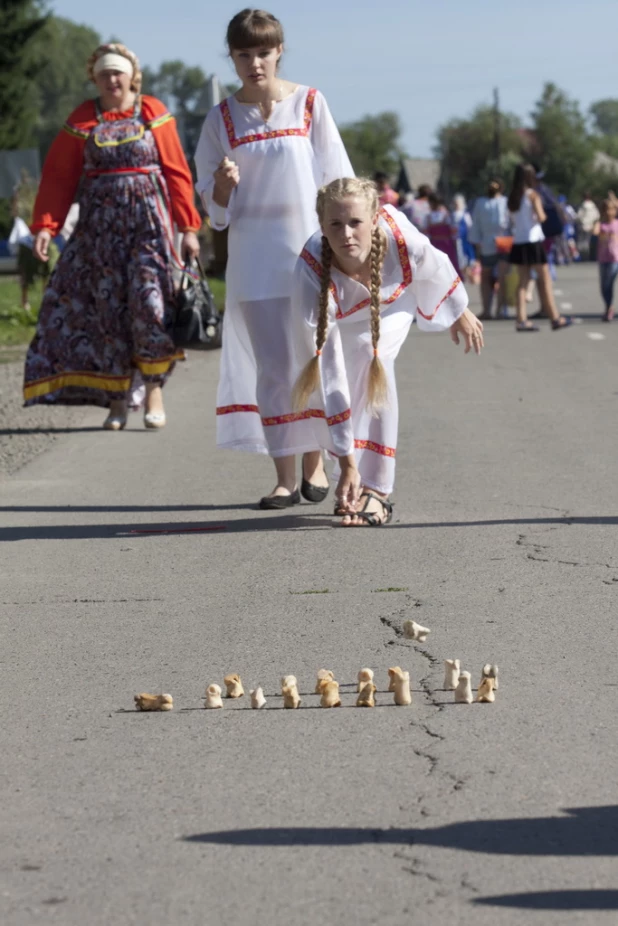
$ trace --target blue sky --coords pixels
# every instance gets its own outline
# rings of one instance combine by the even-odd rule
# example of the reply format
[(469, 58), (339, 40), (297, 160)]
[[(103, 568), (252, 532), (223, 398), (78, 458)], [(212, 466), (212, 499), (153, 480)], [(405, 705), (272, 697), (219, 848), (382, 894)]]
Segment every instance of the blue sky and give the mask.
[[(500, 88), (502, 107), (526, 119), (546, 80), (552, 80), (587, 108), (592, 101), (618, 95), (618, 0), (518, 0), (514, 4), (495, 0), (366, 0), (267, 0), (267, 8), (281, 20), (286, 34), (284, 77), (322, 89), (338, 122), (350, 122), (367, 113), (395, 110), (403, 124), (403, 145), (410, 156), (430, 156), (437, 126), (451, 118), (467, 116), (477, 104), (490, 102), (494, 85)], [(179, 58), (229, 82), (235, 77), (225, 52), (224, 39), (227, 22), (244, 4), (227, 0), (109, 0), (97, 4), (74, 0), (52, 0), (50, 6), (56, 14), (95, 27), (105, 40), (115, 34), (137, 53), (143, 63), (156, 67), (161, 61)]]

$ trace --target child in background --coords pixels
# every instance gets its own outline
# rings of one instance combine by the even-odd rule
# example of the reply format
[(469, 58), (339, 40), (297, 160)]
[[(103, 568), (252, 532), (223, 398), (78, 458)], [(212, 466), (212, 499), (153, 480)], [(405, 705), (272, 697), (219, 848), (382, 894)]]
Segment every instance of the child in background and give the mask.
[(592, 234), (598, 236), (597, 258), (599, 266), (601, 293), (606, 308), (602, 320), (609, 323), (614, 317), (613, 300), (614, 283), (618, 274), (618, 202), (613, 198), (608, 198), (603, 201), (601, 208), (600, 220), (595, 223)]

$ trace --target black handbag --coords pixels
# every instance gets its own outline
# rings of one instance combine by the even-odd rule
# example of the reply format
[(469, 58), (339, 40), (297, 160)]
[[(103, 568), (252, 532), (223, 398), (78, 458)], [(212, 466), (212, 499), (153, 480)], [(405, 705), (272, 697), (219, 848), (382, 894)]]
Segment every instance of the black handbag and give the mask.
[(180, 348), (216, 349), (221, 347), (221, 339), (222, 317), (216, 306), (201, 264), (197, 259), (199, 277), (195, 279), (195, 273), (190, 272), (190, 260), (185, 263), (179, 287), (176, 294), (173, 318), (170, 333), (176, 346)]

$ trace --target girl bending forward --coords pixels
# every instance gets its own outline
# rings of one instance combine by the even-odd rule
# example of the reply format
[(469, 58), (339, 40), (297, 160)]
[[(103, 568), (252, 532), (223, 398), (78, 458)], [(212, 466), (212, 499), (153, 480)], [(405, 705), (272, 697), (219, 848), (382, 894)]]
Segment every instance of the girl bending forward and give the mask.
[(393, 515), (389, 496), (393, 490), (398, 423), (398, 409), (394, 362), (415, 317), (421, 330), (440, 331), (449, 328), (455, 344), (462, 334), (466, 353), (473, 348), (478, 355), (483, 345), (483, 326), (467, 308), (467, 294), (448, 257), (437, 249), (399, 212), (390, 206), (379, 207), (375, 185), (366, 179), (337, 179), (319, 190), (316, 204), (321, 230), (309, 239), (296, 266), (294, 307), (300, 363), (308, 361), (296, 383), (293, 400), (296, 409), (303, 412), (303, 450), (325, 449), (338, 458), (340, 469), (335, 511), (345, 526), (375, 526), (388, 523)]

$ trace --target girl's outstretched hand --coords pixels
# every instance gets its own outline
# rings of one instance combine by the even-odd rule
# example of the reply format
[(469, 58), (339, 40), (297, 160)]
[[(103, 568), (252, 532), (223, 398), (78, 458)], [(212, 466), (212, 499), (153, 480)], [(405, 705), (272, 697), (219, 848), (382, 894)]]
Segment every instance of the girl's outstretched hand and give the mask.
[(361, 483), (360, 474), (356, 466), (354, 456), (352, 453), (349, 457), (339, 457), (341, 473), (335, 493), (337, 507), (343, 512), (355, 512), (360, 497)]
[(460, 344), (459, 333), (463, 337), (465, 345), (464, 353), (466, 354), (473, 348), (476, 354), (480, 354), (481, 350), (484, 345), (483, 332), (483, 323), (467, 308), (457, 321), (450, 327), (451, 338), (456, 345)]

